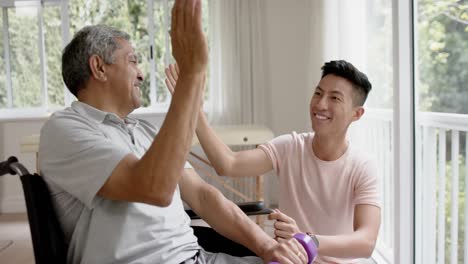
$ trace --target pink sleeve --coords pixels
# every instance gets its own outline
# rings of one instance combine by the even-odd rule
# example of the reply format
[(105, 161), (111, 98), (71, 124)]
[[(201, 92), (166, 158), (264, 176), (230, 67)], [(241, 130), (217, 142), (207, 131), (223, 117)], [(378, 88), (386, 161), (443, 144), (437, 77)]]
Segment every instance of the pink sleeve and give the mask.
[(287, 154), (290, 150), (291, 142), (293, 139), (293, 134), (284, 134), (286, 135), (279, 136), (268, 142), (259, 146), (259, 148), (263, 150), (272, 162), (275, 172), (279, 175), (283, 163), (288, 155)]
[(381, 208), (381, 204), (378, 185), (377, 169), (374, 162), (369, 160), (369, 161), (363, 163), (357, 178), (357, 183), (354, 190), (354, 205), (361, 204), (368, 204), (377, 206)]

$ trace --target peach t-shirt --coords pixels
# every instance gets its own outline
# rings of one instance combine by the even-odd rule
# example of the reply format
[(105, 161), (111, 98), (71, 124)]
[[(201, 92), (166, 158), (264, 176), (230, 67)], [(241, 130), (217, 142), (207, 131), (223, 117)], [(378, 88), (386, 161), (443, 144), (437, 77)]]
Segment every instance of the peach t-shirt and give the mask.
[[(368, 157), (356, 151), (350, 146), (340, 158), (334, 161), (323, 161), (316, 157), (312, 149), (313, 133), (305, 133), (299, 134), (293, 133), (280, 136), (263, 145), (259, 146), (271, 160), (279, 179), (279, 206), (280, 210), (295, 220), (301, 231), (322, 235), (333, 235), (353, 233), (353, 225), (354, 207), (358, 204), (368, 204), (380, 207), (380, 200), (377, 182), (377, 170), (374, 162)], [(315, 263), (356, 263), (358, 260), (348, 259), (342, 259), (320, 256)]]

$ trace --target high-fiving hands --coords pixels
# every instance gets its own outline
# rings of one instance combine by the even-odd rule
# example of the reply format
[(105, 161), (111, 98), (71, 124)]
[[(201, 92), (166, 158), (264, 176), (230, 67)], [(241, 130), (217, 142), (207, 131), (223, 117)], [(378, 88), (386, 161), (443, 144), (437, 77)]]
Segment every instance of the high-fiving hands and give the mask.
[(201, 0), (176, 0), (172, 12), (172, 18), (170, 36), (171, 34), (172, 52), (174, 57), (179, 67), (181, 73), (189, 75), (194, 74), (205, 73), (208, 60), (208, 51), (207, 42), (202, 30), (202, 25), (201, 20), (202, 14), (201, 5)]
[[(168, 89), (172, 95), (174, 94), (176, 85), (178, 80), (180, 71), (178, 65), (176, 64), (169, 64), (169, 66), (165, 68), (165, 72), (166, 76), (165, 83)], [(206, 79), (206, 74), (204, 74), (203, 79), (203, 83), (202, 85), (204, 88)]]

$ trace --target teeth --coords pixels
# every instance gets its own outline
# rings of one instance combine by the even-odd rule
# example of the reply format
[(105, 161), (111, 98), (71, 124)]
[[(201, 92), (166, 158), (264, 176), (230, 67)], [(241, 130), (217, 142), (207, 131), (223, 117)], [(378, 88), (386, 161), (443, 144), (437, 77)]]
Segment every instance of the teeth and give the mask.
[(322, 115), (316, 114), (315, 115), (316, 118), (322, 120), (326, 120), (330, 118), (327, 117)]

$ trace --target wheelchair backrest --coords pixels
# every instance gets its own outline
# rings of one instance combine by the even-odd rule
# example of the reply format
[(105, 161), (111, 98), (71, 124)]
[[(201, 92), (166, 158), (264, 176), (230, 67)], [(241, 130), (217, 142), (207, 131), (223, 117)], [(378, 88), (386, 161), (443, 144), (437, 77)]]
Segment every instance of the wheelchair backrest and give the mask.
[(28, 217), (32, 238), (35, 259), (37, 264), (46, 263), (66, 263), (67, 247), (62, 230), (53, 206), (49, 190), (43, 178), (37, 174), (27, 174), (20, 177), (23, 187), (27, 209)]

